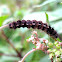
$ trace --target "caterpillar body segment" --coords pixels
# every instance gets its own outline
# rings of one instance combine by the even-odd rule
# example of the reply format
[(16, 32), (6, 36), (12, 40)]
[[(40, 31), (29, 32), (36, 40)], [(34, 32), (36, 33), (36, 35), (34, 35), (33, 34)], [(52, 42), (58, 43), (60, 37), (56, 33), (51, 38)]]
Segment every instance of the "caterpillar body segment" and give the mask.
[(31, 20), (33, 21), (29, 20), (25, 21), (27, 20), (24, 20), (20, 21), (22, 20), (18, 20), (17, 22), (13, 22), (9, 24), (9, 28), (12, 29), (14, 29), (22, 27), (24, 28), (24, 27), (36, 29), (36, 28), (39, 29), (40, 29), (45, 32), (49, 35), (53, 37), (54, 38), (58, 38), (58, 35), (56, 31), (50, 26), (45, 23), (44, 23), (41, 21)]

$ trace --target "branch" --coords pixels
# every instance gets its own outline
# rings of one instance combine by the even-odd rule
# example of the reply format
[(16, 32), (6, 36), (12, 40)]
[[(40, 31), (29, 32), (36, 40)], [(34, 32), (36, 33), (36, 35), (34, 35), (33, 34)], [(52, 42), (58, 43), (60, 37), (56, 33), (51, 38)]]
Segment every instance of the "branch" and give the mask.
[(33, 49), (27, 53), (22, 59), (22, 60), (18, 62), (24, 62), (25, 58), (30, 54), (35, 51), (39, 49)]
[(22, 57), (20, 53), (14, 46), (12, 43), (5, 34), (3, 30), (2, 29), (2, 34), (3, 36), (6, 40), (12, 47), (16, 52), (17, 53), (19, 58), (23, 58)]

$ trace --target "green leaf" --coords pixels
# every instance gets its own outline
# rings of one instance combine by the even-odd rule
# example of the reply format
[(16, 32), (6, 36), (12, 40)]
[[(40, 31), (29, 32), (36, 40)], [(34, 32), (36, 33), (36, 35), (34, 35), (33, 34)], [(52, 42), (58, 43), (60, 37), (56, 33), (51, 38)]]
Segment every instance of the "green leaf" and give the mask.
[(46, 21), (49, 25), (49, 20), (48, 15), (45, 11), (46, 19)]
[(27, 56), (26, 60), (25, 58), (26, 62), (30, 62), (31, 61), (34, 54), (34, 52)]
[(8, 18), (8, 15), (3, 15), (5, 16), (1, 16), (0, 19), (0, 26), (2, 26), (2, 24), (4, 21), (5, 20)]
[[(45, 12), (46, 17), (46, 21), (50, 26), (49, 22), (49, 18), (47, 13)], [(51, 37), (49, 37), (49, 40), (51, 40)]]
[(60, 42), (62, 41), (58, 38), (56, 39)]
[(62, 2), (60, 3), (61, 5), (62, 3)]
[(48, 1), (44, 1), (42, 4), (34, 6), (33, 7), (33, 8), (40, 7), (42, 7), (50, 3), (56, 2), (56, 0), (46, 0)]
[(49, 56), (47, 55), (41, 59), (40, 60), (39, 62), (51, 62), (49, 58), (48, 60)]

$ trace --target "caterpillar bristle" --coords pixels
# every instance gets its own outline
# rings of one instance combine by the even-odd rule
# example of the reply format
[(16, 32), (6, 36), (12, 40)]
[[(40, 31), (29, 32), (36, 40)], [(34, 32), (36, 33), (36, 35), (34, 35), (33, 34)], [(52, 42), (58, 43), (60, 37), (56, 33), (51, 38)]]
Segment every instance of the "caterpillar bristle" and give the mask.
[(36, 29), (36, 28), (39, 29), (40, 29), (45, 32), (49, 35), (55, 38), (58, 38), (58, 35), (56, 31), (50, 26), (49, 26), (45, 23), (44, 23), (41, 21), (31, 20), (33, 21), (29, 20), (25, 21), (27, 20), (24, 20), (20, 21), (22, 20), (18, 20), (17, 22), (13, 22), (9, 24), (9, 28), (12, 29), (14, 29), (22, 27), (24, 28), (24, 27)]

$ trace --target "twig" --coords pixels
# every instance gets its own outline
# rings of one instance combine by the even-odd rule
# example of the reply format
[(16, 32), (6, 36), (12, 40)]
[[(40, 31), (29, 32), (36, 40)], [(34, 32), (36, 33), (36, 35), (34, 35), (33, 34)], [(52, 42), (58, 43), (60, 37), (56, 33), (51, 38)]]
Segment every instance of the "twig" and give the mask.
[(17, 53), (19, 58), (23, 58), (22, 57), (20, 53), (14, 46), (12, 43), (5, 34), (3, 30), (2, 29), (2, 34), (3, 36), (6, 40), (12, 47), (16, 52)]
[(4, 55), (7, 56), (18, 57), (18, 56), (13, 54), (9, 55), (9, 54), (0, 53), (0, 56)]
[(25, 58), (30, 54), (35, 51), (39, 49), (33, 49), (27, 53), (22, 59), (22, 60), (18, 62), (24, 62)]
[(1, 30), (6, 27), (8, 27), (8, 23), (7, 25), (1, 26), (0, 29)]

